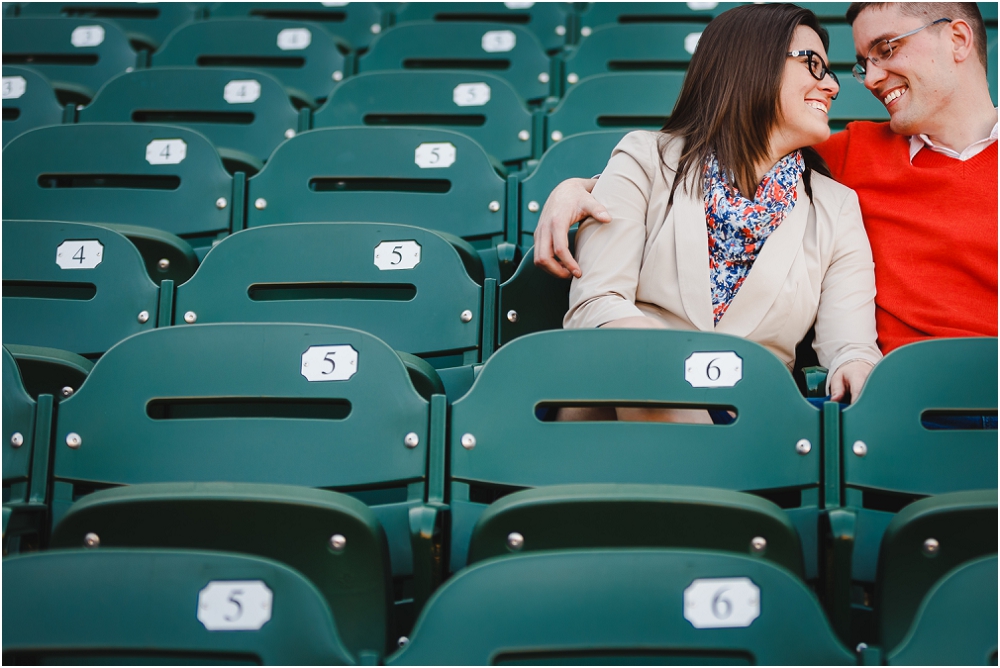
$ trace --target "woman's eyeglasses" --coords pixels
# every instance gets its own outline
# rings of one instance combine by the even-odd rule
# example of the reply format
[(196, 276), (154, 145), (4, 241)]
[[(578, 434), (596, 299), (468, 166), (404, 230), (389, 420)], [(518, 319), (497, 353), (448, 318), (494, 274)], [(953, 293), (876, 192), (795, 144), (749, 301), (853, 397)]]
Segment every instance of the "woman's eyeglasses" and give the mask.
[[(816, 80), (821, 81), (828, 75), (839, 86), (839, 80), (835, 73), (828, 68), (827, 64), (819, 54), (811, 50), (799, 50), (786, 53), (788, 57), (804, 57), (810, 73)], [(832, 99), (836, 99), (839, 94), (839, 89), (838, 93), (834, 95)]]
[(894, 53), (894, 49), (898, 47), (895, 43), (902, 39), (913, 35), (931, 26), (952, 21), (950, 18), (942, 18), (890, 39), (881, 40), (872, 46), (864, 59), (859, 58), (857, 63), (853, 67), (853, 75), (860, 83), (864, 84), (866, 73), (866, 62), (870, 62), (877, 66), (882, 62), (890, 59)]

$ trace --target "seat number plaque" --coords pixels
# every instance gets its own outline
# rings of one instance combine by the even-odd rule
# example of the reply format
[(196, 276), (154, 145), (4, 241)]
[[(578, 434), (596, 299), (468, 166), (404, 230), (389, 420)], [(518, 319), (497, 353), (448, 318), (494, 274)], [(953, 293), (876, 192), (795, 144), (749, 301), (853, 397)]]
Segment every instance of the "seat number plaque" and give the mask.
[(199, 592), (197, 619), (210, 631), (237, 631), (258, 630), (271, 618), (273, 594), (263, 581), (212, 581)]
[(103, 246), (99, 240), (67, 240), (58, 246), (56, 260), (57, 265), (64, 269), (92, 269), (98, 266), (103, 261)]
[(699, 352), (691, 354), (685, 361), (685, 379), (692, 387), (701, 388), (734, 387), (742, 378), (742, 360), (735, 352), (729, 351), (722, 352)]
[(736, 628), (749, 626), (760, 614), (760, 590), (748, 577), (731, 578), (695, 579), (684, 592), (684, 617), (696, 628)]
[(350, 379), (358, 371), (358, 352), (350, 345), (332, 345), (328, 346), (311, 346), (301, 355), (301, 374), (310, 382), (342, 381)]
[(376, 246), (374, 253), (374, 263), (381, 271), (394, 270), (413, 269), (421, 261), (421, 246), (415, 241), (409, 240), (407, 241), (385, 241)]

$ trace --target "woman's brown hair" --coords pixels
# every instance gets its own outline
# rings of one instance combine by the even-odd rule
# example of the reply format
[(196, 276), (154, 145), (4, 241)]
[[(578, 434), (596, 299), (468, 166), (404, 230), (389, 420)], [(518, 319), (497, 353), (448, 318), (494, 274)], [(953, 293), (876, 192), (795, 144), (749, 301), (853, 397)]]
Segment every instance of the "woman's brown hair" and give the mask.
[[(796, 27), (803, 24), (819, 34), (825, 50), (829, 45), (828, 34), (811, 11), (791, 4), (744, 4), (723, 13), (711, 21), (703, 32), (689, 66), (676, 104), (662, 131), (684, 141), (671, 193), (671, 200), (679, 182), (684, 182), (690, 166), (699, 168), (714, 152), (727, 179), (734, 184), (757, 184), (756, 164), (768, 156), (770, 133), (780, 119), (779, 95), (787, 54)], [(806, 170), (803, 176), (807, 194), (811, 197), (810, 169), (829, 176), (829, 168), (812, 148), (803, 148)], [(660, 148), (662, 155), (670, 138), (661, 135)], [(754, 192), (743, 194), (752, 200)]]

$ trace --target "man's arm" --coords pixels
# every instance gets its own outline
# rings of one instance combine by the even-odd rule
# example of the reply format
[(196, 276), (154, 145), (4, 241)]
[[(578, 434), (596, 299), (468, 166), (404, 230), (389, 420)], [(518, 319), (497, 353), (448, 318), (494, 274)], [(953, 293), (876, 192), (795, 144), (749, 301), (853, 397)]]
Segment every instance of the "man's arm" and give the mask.
[(560, 278), (579, 277), (583, 274), (568, 248), (568, 230), (572, 225), (589, 217), (603, 223), (610, 222), (611, 218), (605, 207), (590, 194), (598, 180), (573, 178), (562, 182), (551, 192), (544, 205), (534, 235), (534, 263), (548, 272)]

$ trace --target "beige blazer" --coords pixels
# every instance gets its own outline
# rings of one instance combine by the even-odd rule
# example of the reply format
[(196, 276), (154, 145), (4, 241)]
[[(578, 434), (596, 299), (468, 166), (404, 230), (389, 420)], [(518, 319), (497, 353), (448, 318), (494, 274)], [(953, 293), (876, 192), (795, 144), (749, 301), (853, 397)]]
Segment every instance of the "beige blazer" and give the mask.
[[(700, 169), (689, 169), (689, 191), (678, 185), (672, 206), (667, 205), (674, 171), (663, 166), (657, 140), (661, 133), (643, 131), (629, 133), (617, 146), (593, 193), (608, 210), (613, 220), (605, 225), (589, 218), (581, 224), (577, 237), (577, 256), (583, 276), (571, 282), (570, 307), (564, 319), (565, 328), (593, 328), (621, 318), (640, 316), (654, 317), (669, 328), (718, 332), (743, 337), (765, 346), (791, 368), (794, 364), (794, 348), (815, 322), (815, 347), (820, 363), (833, 373), (845, 361), (860, 359), (875, 363), (882, 358), (876, 344), (874, 266), (855, 191), (813, 172), (810, 200), (800, 179), (796, 205), (766, 241), (749, 274), (718, 325), (714, 324), (711, 298), (708, 239)], [(677, 165), (682, 142), (671, 140), (663, 156), (669, 166)]]

